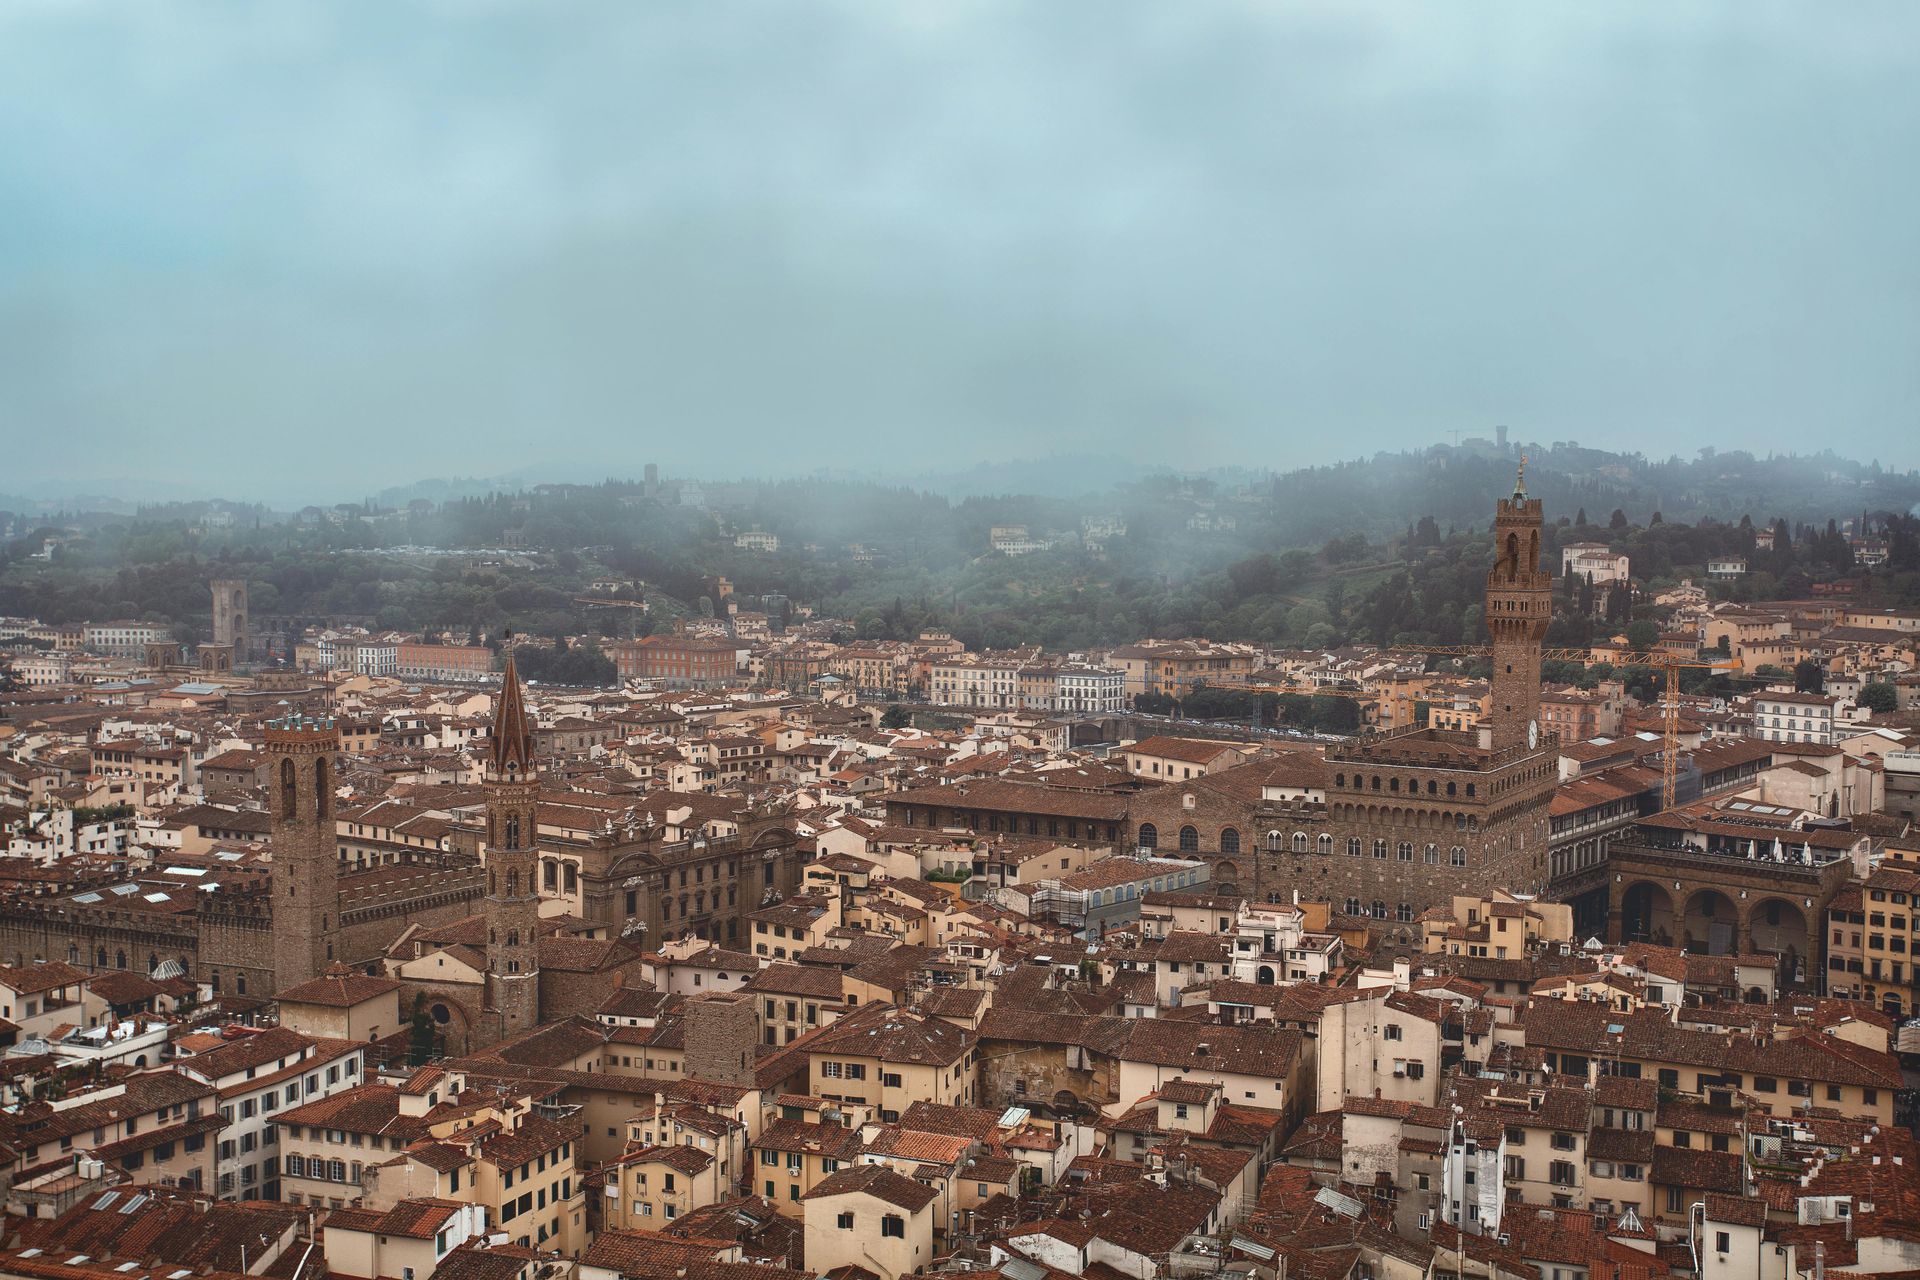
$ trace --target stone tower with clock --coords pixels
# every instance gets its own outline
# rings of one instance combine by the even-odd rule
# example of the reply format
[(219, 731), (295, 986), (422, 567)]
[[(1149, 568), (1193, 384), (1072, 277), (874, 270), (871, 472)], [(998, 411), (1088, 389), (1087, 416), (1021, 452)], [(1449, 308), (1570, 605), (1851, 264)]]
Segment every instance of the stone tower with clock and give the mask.
[(1552, 577), (1540, 567), (1542, 501), (1525, 495), (1524, 460), (1512, 495), (1498, 501), (1495, 528), (1496, 562), (1488, 574), (1484, 608), (1492, 647), (1491, 744), (1494, 749), (1537, 746), (1541, 680), (1541, 648), (1552, 619)]

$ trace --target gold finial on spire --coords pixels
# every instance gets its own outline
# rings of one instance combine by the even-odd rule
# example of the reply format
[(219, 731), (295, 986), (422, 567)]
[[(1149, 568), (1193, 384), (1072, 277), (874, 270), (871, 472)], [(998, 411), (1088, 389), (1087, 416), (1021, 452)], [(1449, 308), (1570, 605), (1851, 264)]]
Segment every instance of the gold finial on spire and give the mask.
[(1515, 497), (1524, 497), (1524, 476), (1528, 459), (1526, 454), (1522, 454), (1520, 458), (1516, 478)]

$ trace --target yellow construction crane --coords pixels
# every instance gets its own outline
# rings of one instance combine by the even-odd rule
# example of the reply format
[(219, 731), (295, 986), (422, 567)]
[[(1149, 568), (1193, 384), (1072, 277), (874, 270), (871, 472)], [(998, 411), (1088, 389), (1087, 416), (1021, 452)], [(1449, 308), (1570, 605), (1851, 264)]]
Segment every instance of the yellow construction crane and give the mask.
[[(1548, 648), (1540, 651), (1541, 660), (1577, 662), (1583, 665), (1643, 666), (1661, 669), (1665, 673), (1663, 719), (1663, 809), (1674, 808), (1677, 793), (1679, 674), (1682, 669), (1739, 670), (1740, 664), (1733, 660), (1706, 662), (1687, 659), (1663, 650), (1618, 652), (1597, 658), (1592, 650), (1584, 648)], [(1490, 646), (1418, 645), (1395, 645), (1393, 650), (1451, 657), (1492, 657)]]

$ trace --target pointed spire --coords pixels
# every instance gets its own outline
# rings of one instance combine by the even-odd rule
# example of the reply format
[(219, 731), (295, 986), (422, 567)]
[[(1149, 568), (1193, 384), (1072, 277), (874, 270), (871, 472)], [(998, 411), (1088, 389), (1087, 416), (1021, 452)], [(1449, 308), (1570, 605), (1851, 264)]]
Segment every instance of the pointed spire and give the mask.
[(1515, 499), (1519, 499), (1525, 497), (1524, 478), (1528, 457), (1522, 453), (1518, 464), (1514, 494)]
[(506, 660), (502, 686), (489, 741), (489, 767), (492, 774), (505, 777), (511, 773), (526, 777), (533, 774), (535, 755), (531, 722), (527, 713), (513, 658), (510, 652)]

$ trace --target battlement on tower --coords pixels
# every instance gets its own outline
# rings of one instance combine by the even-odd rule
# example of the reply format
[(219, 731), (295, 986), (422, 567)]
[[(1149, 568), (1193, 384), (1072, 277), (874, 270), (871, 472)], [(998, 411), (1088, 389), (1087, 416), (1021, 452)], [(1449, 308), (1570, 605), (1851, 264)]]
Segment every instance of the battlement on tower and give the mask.
[(296, 751), (314, 751), (331, 749), (338, 746), (339, 736), (336, 720), (330, 716), (317, 716), (295, 711), (284, 716), (266, 721), (263, 727), (263, 736), (268, 747)]

